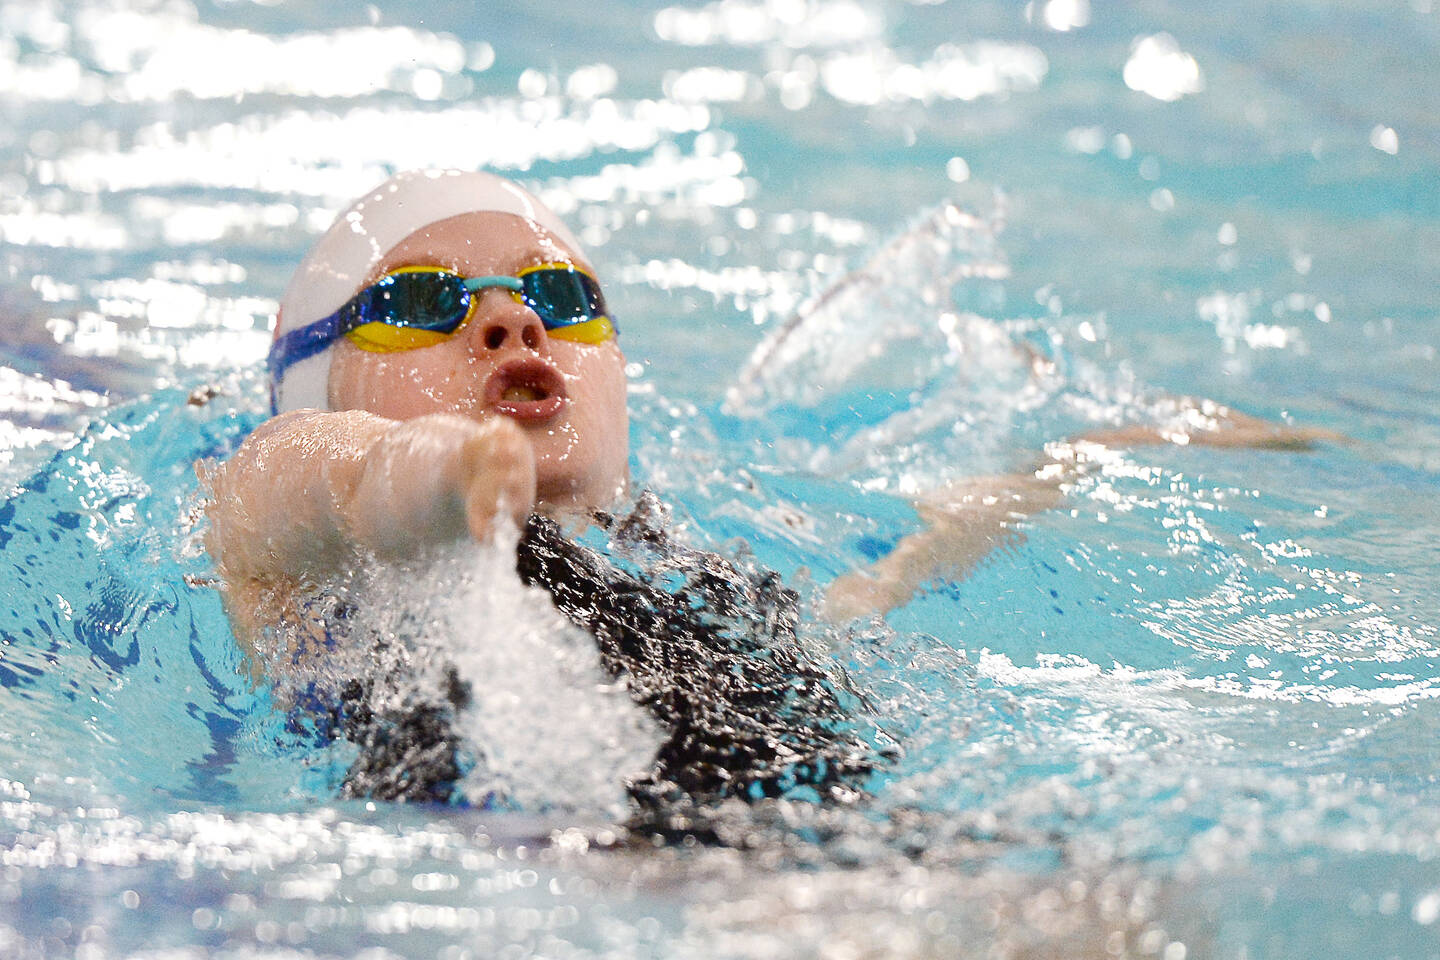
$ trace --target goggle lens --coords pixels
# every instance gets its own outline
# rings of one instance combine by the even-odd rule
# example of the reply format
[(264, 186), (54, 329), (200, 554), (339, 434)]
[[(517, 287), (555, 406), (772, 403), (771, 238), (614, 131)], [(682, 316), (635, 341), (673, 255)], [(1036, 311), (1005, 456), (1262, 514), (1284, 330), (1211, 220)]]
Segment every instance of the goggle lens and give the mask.
[(519, 299), (540, 317), (547, 329), (569, 326), (607, 315), (604, 299), (596, 282), (587, 275), (567, 265), (548, 265), (523, 271), (520, 275), (522, 286)]
[(527, 268), (514, 278), (480, 278), (470, 281), (450, 271), (426, 267), (406, 268), (390, 273), (359, 293), (341, 311), (341, 326), (354, 344), (369, 351), (385, 352), (414, 349), (439, 343), (451, 335), (469, 318), (475, 298), (471, 291), (494, 285), (504, 286), (539, 317), (547, 332), (555, 338), (595, 344), (614, 338), (616, 332), (597, 281), (571, 264), (553, 263)]
[(357, 346), (373, 352), (403, 351), (433, 345), (447, 338), (468, 318), (472, 297), (457, 274), (433, 270), (402, 270), (388, 275), (363, 290), (343, 309), (342, 325), (349, 328), (348, 335)]
[(460, 277), (454, 274), (435, 271), (406, 271), (389, 274), (359, 293), (350, 303), (356, 324), (381, 323), (397, 327), (411, 327), (443, 333), (452, 333), (466, 318), (470, 308), (470, 294)]

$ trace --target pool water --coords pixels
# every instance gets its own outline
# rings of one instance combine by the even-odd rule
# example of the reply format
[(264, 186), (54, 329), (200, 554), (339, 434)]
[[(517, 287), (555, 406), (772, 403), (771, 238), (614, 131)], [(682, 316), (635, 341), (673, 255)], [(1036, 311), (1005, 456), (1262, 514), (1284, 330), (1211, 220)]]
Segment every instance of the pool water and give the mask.
[[(21, 958), (602, 957), (1440, 957), (1439, 552), (1440, 12), (1430, 0), (1105, 5), (1084, 0), (713, 0), (707, 3), (474, 4), (6, 0), (0, 22), (0, 680), (0, 956)], [(281, 692), (254, 682), (228, 629), (205, 552), (195, 462), (227, 456), (264, 417), (267, 326), (291, 269), (340, 208), (396, 170), (415, 166), (487, 168), (519, 178), (567, 218), (590, 249), (621, 321), (632, 407), (632, 471), (685, 542), (780, 571), (802, 597), (805, 640), (846, 669), (865, 698), (856, 721), (897, 751), (854, 807), (793, 798), (724, 810), (723, 844), (663, 843), (628, 833), (622, 783), (657, 734), (597, 669), (594, 652), (503, 575), (504, 547), (462, 546), (429, 572), (376, 570), (381, 617), (424, 617), (490, 703), (463, 718), (469, 737), (510, 747), (471, 799), (506, 791), (504, 810), (337, 800), (346, 754), (296, 734)], [(910, 495), (950, 482), (1025, 468), (1047, 444), (1117, 423), (1162, 422), (1178, 394), (1341, 435), (1306, 452), (1153, 447), (1116, 453), (959, 582), (934, 584), (888, 618), (828, 627), (816, 614), (825, 586), (919, 526)], [(406, 577), (449, 587), (404, 600)]]

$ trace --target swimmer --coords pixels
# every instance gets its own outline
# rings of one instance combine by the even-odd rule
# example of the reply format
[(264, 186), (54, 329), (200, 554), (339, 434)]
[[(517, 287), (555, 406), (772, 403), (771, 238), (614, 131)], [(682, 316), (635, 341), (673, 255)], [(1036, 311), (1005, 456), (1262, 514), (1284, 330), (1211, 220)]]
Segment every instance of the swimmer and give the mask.
[(561, 220), (521, 188), (490, 174), (412, 173), (397, 176), (355, 204), (308, 253), (283, 297), (270, 359), (274, 413), (214, 476), (208, 547), (228, 588), (228, 608), (242, 636), (254, 636), (299, 584), (323, 581), (352, 563), (357, 552), (389, 559), (468, 534), (484, 540), (502, 515), (520, 524), (537, 507), (567, 517), (613, 501), (625, 488), (628, 454), (624, 361), (593, 269)]
[[(716, 556), (690, 562), (696, 581), (660, 589), (566, 538), (562, 528), (599, 520), (615, 535), (680, 555), (686, 549), (669, 543), (649, 499), (625, 519), (596, 512), (621, 500), (628, 482), (628, 422), (623, 354), (596, 272), (561, 219), (518, 185), (486, 173), (414, 172), (399, 174), (354, 204), (308, 253), (282, 299), (270, 360), (274, 416), (253, 433), (229, 461), (209, 471), (208, 547), (225, 587), (224, 602), (238, 638), (258, 663), (268, 632), (287, 627), (292, 660), (324, 655), (339, 628), (315, 595), (365, 558), (403, 559), (467, 536), (484, 542), (506, 521), (522, 528), (516, 567), (522, 581), (547, 588), (561, 613), (595, 637), (605, 666), (628, 677), (632, 696), (672, 730), (649, 779), (631, 792), (656, 798), (777, 795), (801, 783), (828, 797), (848, 796), (873, 763), (874, 748), (843, 729), (845, 686), (796, 639), (796, 597), (772, 575), (748, 573)], [(391, 799), (444, 800), (459, 768), (444, 714), (464, 707), (466, 691), (451, 689), (440, 702), (378, 724), (366, 704), (372, 677), (337, 693), (344, 719), (331, 725), (362, 746), (342, 792)], [(425, 756), (428, 773), (406, 768), (415, 756)]]
[[(562, 613), (595, 636), (607, 666), (630, 677), (634, 695), (674, 731), (649, 785), (654, 794), (775, 796), (801, 781), (827, 796), (848, 796), (877, 759), (874, 747), (842, 729), (846, 682), (808, 654), (795, 638), (796, 598), (771, 575), (746, 573), (718, 558), (704, 558), (705, 581), (667, 590), (637, 580), (565, 537), (562, 529), (595, 520), (673, 550), (646, 503), (628, 519), (607, 516), (627, 488), (628, 426), (623, 353), (596, 271), (562, 220), (521, 187), (488, 173), (402, 172), (354, 203), (308, 253), (282, 299), (270, 359), (274, 416), (252, 434), (230, 460), (210, 471), (207, 546), (225, 586), (225, 606), (241, 642), (255, 652), (267, 630), (286, 623), (320, 647), (334, 638), (307, 598), (363, 558), (402, 559), (458, 539), (488, 540), (502, 522), (523, 528), (516, 565), (523, 580), (547, 587)], [(837, 579), (824, 607), (835, 620), (899, 606), (927, 581), (962, 575), (1012, 532), (1015, 518), (1051, 508), (1098, 448), (1178, 439), (1144, 427), (1088, 437), (1026, 472), (954, 485), (922, 499), (921, 515), (930, 524), (869, 569)], [(1216, 408), (1191, 405), (1200, 414), (1189, 439), (1228, 445), (1295, 445), (1308, 437)], [(434, 784), (387, 777), (387, 760), (347, 784), (353, 794), (442, 799)], [(443, 731), (433, 737), (448, 777), (454, 778), (453, 750)], [(711, 664), (715, 680), (682, 664)]]

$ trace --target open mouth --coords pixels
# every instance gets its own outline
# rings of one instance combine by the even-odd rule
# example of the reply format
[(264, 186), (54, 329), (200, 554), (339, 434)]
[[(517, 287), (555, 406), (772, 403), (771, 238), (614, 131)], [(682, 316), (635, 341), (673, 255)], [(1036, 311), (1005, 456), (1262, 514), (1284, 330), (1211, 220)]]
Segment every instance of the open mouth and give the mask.
[(488, 405), (503, 414), (519, 420), (543, 420), (554, 416), (564, 407), (567, 397), (564, 382), (559, 372), (547, 363), (537, 360), (516, 360), (503, 365), (492, 374), (485, 386), (485, 400)]

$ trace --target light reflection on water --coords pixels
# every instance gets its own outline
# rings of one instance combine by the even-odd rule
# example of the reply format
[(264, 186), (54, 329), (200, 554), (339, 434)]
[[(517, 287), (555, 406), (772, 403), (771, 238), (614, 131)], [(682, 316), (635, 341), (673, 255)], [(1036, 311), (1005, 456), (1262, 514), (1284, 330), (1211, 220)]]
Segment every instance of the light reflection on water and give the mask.
[[(1107, 956), (1430, 955), (1440, 914), (1433, 763), (1436, 728), (1436, 380), (1440, 131), (1426, 105), (1440, 33), (1431, 5), (1115, 9), (1074, 0), (1017, 5), (831, 0), (433, 9), (399, 4), (320, 12), (283, 4), (18, 0), (0, 12), (0, 483), (51, 477), (52, 490), (8, 495), (3, 675), (41, 676), (0, 691), (0, 954), (19, 957), (347, 956), (372, 946), (405, 956)], [(278, 722), (244, 682), (213, 598), (188, 520), (191, 458), (223, 454), (256, 419), (267, 324), (291, 268), (339, 207), (398, 167), (488, 167), (521, 177), (578, 229), (623, 308), (640, 479), (673, 503), (685, 534), (713, 546), (741, 539), (807, 594), (915, 525), (903, 493), (955, 477), (1014, 468), (1042, 444), (1093, 425), (1165, 414), (1164, 391), (1190, 392), (1354, 437), (1308, 455), (1146, 450), (1117, 457), (962, 583), (935, 589), (880, 626), (821, 636), (859, 679), (904, 752), (862, 812), (780, 804), (735, 814), (733, 848), (649, 848), (603, 822), (333, 803), (307, 788), (303, 760), (275, 748)], [(957, 235), (905, 234), (954, 195), (968, 218)], [(802, 334), (768, 355), (764, 338), (798, 315)], [(222, 390), (207, 406), (185, 402), (201, 381)]]
[[(445, 78), (459, 76), (463, 70), (482, 71), (494, 60), (494, 50), (482, 41), (467, 47), (454, 37), (403, 27), (355, 27), (273, 36), (203, 23), (192, 3), (150, 2), (124, 6), (30, 3), (9, 5), (5, 19), (7, 45), (0, 63), (0, 76), (13, 93), (28, 100), (118, 104), (170, 100), (181, 94), (202, 99), (236, 98), (264, 93), (295, 97), (354, 98), (387, 91), (418, 95), (445, 90)], [(450, 86), (451, 96), (467, 96), (470, 84)], [(35, 49), (26, 57), (17, 41), (28, 41)]]

